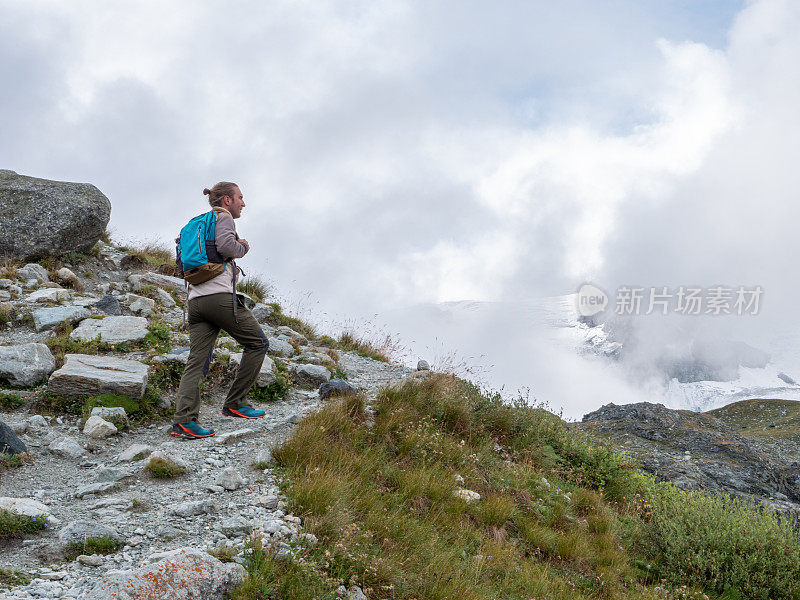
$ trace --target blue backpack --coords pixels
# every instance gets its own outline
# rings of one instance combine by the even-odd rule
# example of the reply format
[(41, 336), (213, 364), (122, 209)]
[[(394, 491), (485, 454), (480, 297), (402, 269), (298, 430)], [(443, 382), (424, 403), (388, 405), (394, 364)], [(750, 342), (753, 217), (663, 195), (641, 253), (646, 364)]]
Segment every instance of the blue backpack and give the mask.
[(180, 275), (188, 283), (194, 285), (205, 282), (222, 273), (225, 267), (225, 259), (217, 252), (215, 240), (215, 230), (218, 212), (217, 210), (211, 210), (192, 219), (181, 229), (180, 234), (176, 241), (176, 261)]

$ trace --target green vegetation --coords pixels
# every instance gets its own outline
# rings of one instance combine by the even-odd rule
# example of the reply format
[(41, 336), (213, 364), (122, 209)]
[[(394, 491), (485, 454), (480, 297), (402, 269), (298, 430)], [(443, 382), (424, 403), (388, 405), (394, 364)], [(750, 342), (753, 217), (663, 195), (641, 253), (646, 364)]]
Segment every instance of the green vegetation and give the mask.
[(273, 402), (285, 400), (287, 394), (292, 384), (292, 376), (287, 367), (284, 361), (274, 357), (274, 360), (276, 369), (275, 373), (276, 377), (276, 381), (268, 386), (260, 389), (256, 383), (252, 386), (249, 392), (249, 397), (255, 400), (263, 402)]
[(800, 402), (791, 400), (771, 399), (749, 399), (730, 404), (702, 414), (719, 419), (738, 430), (737, 433), (747, 437), (776, 439), (774, 438), (800, 440)]
[(10, 588), (18, 586), (27, 585), (31, 580), (29, 576), (25, 573), (16, 569), (10, 568), (0, 567), (0, 588)]
[(66, 547), (64, 551), (65, 560), (72, 561), (81, 555), (91, 555), (96, 554), (107, 555), (117, 551), (124, 545), (119, 541), (107, 535), (102, 537), (94, 537), (86, 539), (84, 542), (70, 542)]
[(157, 242), (144, 242), (128, 246), (119, 247), (119, 250), (125, 252), (129, 255), (137, 258), (144, 265), (148, 266), (153, 269), (157, 269), (161, 272), (170, 275), (176, 275), (177, 271), (177, 266), (175, 260), (174, 250), (164, 244)]
[(142, 399), (136, 400), (126, 396), (110, 394), (104, 394), (90, 398), (80, 397), (64, 397), (53, 394), (46, 390), (41, 390), (33, 402), (32, 408), (38, 413), (58, 415), (62, 414), (77, 415), (86, 420), (95, 406), (104, 406), (109, 407), (120, 406), (125, 408), (129, 423), (117, 422), (118, 427), (127, 428), (130, 424), (139, 425), (149, 424), (162, 418), (170, 416), (171, 408), (161, 406), (161, 392), (150, 382)]
[(171, 346), (170, 329), (167, 323), (160, 319), (148, 322), (147, 328), (149, 331), (144, 340), (145, 346), (160, 354), (162, 354), (170, 350)]
[(169, 479), (174, 478), (183, 474), (186, 472), (186, 468), (170, 460), (158, 457), (151, 459), (145, 468), (150, 473), (153, 478), (160, 479)]
[(0, 509), (0, 540), (19, 538), (23, 538), (26, 534), (35, 533), (45, 529), (47, 525), (47, 519), (44, 515), (33, 517), (21, 515), (15, 513), (4, 509)]
[(237, 291), (247, 294), (258, 302), (263, 303), (270, 294), (271, 292), (271, 286), (258, 276), (250, 276), (237, 284)]
[(0, 409), (7, 411), (15, 410), (16, 409), (23, 405), (25, 401), (21, 398), (19, 394), (12, 393), (0, 392)]
[(18, 454), (14, 454), (0, 453), (0, 472), (4, 469), (11, 468), (18, 468), (22, 466), (23, 462), (22, 456)]
[[(299, 549), (299, 559), (282, 558), (255, 543), (247, 552), (249, 577), (235, 593), (234, 598), (333, 598), (337, 585), (360, 585), (370, 598), (459, 598), (470, 600), (497, 598), (597, 598), (640, 599), (701, 597), (703, 592), (715, 598), (800, 598), (800, 542), (792, 525), (768, 512), (760, 512), (727, 497), (698, 492), (687, 493), (643, 475), (629, 457), (602, 446), (586, 434), (568, 429), (556, 415), (521, 400), (511, 405), (469, 383), (448, 375), (434, 374), (423, 381), (380, 392), (375, 406), (374, 425), (367, 427), (363, 396), (351, 395), (331, 401), (299, 424), (289, 439), (273, 451), (291, 512), (303, 516), (305, 529), (319, 538), (321, 544)], [(479, 493), (480, 499), (473, 502), (460, 498), (462, 488)]]
[(214, 547), (207, 549), (207, 553), (224, 563), (234, 562), (234, 558), (238, 555), (238, 550), (235, 546), (231, 546), (222, 542)]
[(374, 343), (357, 337), (354, 332), (343, 332), (336, 343), (336, 347), (343, 350), (355, 351), (359, 355), (383, 362), (389, 362), (390, 358), (389, 353), (390, 341), (388, 336), (380, 346)]
[(12, 322), (15, 316), (15, 312), (13, 306), (10, 304), (0, 303), (0, 325), (5, 325), (10, 322)]
[(162, 392), (174, 392), (178, 387), (186, 366), (176, 361), (165, 362), (157, 361), (150, 362), (150, 368), (148, 382), (156, 389)]

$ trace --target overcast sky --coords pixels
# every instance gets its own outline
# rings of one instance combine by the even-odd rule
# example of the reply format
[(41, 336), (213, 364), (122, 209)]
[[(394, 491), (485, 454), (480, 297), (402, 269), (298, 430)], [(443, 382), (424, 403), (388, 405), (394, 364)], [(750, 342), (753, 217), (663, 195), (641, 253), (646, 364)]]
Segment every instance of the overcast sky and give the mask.
[(796, 274), (800, 148), (800, 3), (790, 0), (739, 1), (477, 2), (327, 1), (237, 2), (135, 2), (0, 0), (0, 131), (0, 166), (31, 176), (94, 183), (112, 200), (112, 226), (118, 238), (172, 240), (184, 222), (205, 209), (202, 189), (224, 179), (240, 183), (247, 205), (237, 227), (254, 247), (241, 266), (271, 280), (302, 309), (352, 319), (420, 303), (460, 300), (513, 301), (571, 292), (586, 279), (611, 289), (619, 285), (764, 285), (765, 306), (793, 308)]

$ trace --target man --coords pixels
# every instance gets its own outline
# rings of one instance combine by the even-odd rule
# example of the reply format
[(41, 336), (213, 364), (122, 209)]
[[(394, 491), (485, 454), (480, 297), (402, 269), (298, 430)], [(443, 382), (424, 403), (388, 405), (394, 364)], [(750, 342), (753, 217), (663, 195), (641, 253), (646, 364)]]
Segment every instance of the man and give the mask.
[(215, 435), (215, 430), (201, 426), (198, 421), (200, 401), (199, 382), (207, 373), (211, 363), (215, 342), (222, 328), (244, 348), (242, 359), (235, 379), (227, 395), (222, 412), (224, 416), (252, 419), (264, 417), (266, 411), (253, 409), (246, 401), (247, 394), (258, 375), (268, 348), (268, 342), (256, 319), (236, 294), (237, 267), (234, 259), (243, 257), (249, 250), (249, 243), (237, 235), (234, 220), (239, 218), (245, 205), (242, 193), (236, 183), (220, 182), (210, 189), (204, 189), (203, 193), (209, 196), (209, 203), (217, 214), (215, 233), (216, 251), (224, 261), (224, 271), (206, 282), (189, 286), (187, 306), (190, 338), (190, 356), (179, 386), (172, 435), (190, 438), (201, 438)]

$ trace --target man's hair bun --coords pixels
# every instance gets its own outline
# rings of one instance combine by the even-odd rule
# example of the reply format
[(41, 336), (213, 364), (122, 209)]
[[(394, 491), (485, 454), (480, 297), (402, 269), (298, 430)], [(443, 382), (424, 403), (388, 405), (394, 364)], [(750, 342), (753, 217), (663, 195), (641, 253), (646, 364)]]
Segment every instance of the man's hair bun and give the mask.
[(211, 194), (211, 190), (207, 189), (209, 188), (204, 188), (203, 193), (205, 195), (209, 195)]

